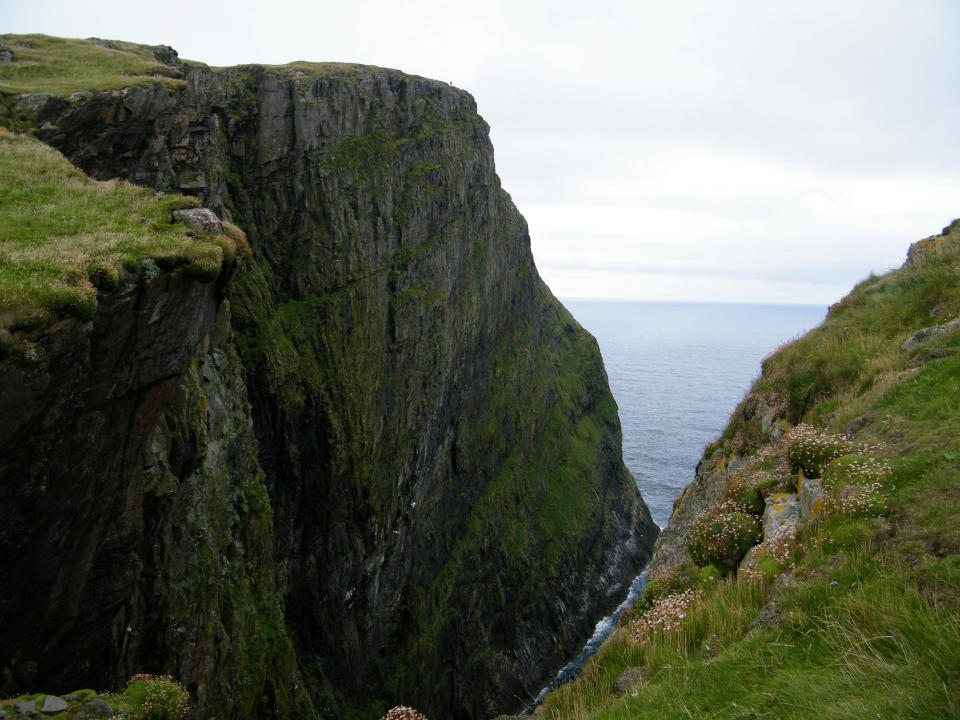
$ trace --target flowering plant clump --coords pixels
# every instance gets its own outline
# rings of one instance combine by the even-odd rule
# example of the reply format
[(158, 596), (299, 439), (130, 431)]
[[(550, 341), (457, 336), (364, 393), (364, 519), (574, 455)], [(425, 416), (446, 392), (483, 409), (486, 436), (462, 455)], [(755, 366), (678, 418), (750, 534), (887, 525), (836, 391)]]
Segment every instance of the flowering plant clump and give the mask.
[(865, 485), (876, 485), (881, 488), (888, 487), (891, 483), (893, 474), (890, 464), (884, 460), (874, 457), (852, 456), (844, 458), (840, 458), (828, 464), (823, 473), (823, 488), (829, 492), (835, 492), (850, 484)]
[(838, 495), (825, 498), (823, 509), (825, 513), (843, 517), (873, 517), (881, 515), (886, 511), (886, 501), (883, 494), (883, 486), (878, 483), (870, 483), (868, 484), (855, 484), (847, 485)]
[(694, 561), (701, 566), (713, 564), (730, 569), (735, 568), (746, 553), (760, 539), (761, 525), (759, 519), (734, 500), (727, 500), (719, 505), (699, 513), (692, 524), (687, 541), (687, 547)]
[(667, 633), (680, 627), (689, 610), (703, 595), (702, 591), (690, 588), (683, 592), (666, 596), (656, 600), (651, 608), (629, 625), (629, 635), (636, 643), (643, 643), (655, 636)]
[(808, 424), (803, 423), (796, 426), (789, 431), (784, 439), (784, 446), (786, 457), (795, 468), (800, 468), (810, 475), (818, 477), (822, 474), (827, 463), (854, 450), (854, 446), (850, 439), (843, 435), (829, 435), (820, 432)]
[(424, 715), (423, 715), (411, 707), (403, 706), (397, 706), (390, 709), (380, 720), (427, 720)]
[(155, 676), (139, 673), (131, 678), (123, 695), (131, 701), (130, 717), (136, 720), (182, 720), (190, 710), (189, 695), (181, 684), (169, 676)]
[(789, 568), (795, 568), (795, 559), (797, 548), (797, 535), (799, 528), (798, 523), (787, 523), (779, 528), (772, 536), (763, 539), (754, 552), (749, 567), (742, 567), (738, 576), (750, 579), (761, 579), (768, 574), (774, 574)]

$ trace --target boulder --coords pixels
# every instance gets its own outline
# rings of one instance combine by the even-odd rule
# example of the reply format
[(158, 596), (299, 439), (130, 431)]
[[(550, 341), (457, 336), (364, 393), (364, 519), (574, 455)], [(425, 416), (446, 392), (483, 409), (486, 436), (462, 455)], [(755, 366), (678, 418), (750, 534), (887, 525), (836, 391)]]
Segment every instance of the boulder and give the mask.
[(112, 718), (113, 714), (113, 709), (109, 703), (101, 698), (98, 697), (90, 701), (85, 707), (85, 711), (90, 717), (97, 718)]
[(815, 515), (822, 509), (824, 492), (821, 479), (803, 478), (798, 482), (798, 495), (801, 519), (805, 522)]
[(801, 518), (800, 504), (797, 493), (777, 493), (767, 498), (765, 502), (765, 509), (763, 519), (763, 538), (771, 538), (783, 525), (799, 523)]
[(65, 711), (69, 705), (61, 698), (54, 695), (46, 695), (41, 710), (42, 713), (52, 715)]
[(960, 327), (960, 318), (955, 318), (947, 323), (922, 329), (918, 331), (907, 340), (901, 346), (903, 350), (908, 350), (916, 345), (932, 336), (949, 332)]
[(21, 715), (31, 716), (37, 714), (34, 701), (15, 701), (12, 705), (14, 712)]
[(177, 210), (172, 213), (173, 221), (182, 223), (199, 233), (207, 235), (218, 235), (223, 234), (223, 227), (218, 217), (212, 210), (205, 208), (192, 208), (190, 209)]

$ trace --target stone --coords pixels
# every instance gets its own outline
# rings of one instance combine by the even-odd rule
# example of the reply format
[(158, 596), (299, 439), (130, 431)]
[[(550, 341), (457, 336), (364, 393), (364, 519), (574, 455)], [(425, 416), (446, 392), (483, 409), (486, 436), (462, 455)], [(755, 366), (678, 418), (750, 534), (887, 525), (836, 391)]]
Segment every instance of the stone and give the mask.
[(763, 519), (763, 538), (770, 538), (783, 526), (791, 523), (795, 524), (800, 522), (801, 517), (799, 500), (797, 494), (791, 493), (778, 493), (768, 497), (765, 502), (765, 509)]
[(618, 694), (626, 694), (636, 687), (645, 683), (645, 676), (641, 667), (632, 666), (627, 668), (619, 675), (614, 684), (615, 690)]
[(67, 702), (63, 699), (54, 695), (46, 695), (41, 709), (41, 713), (53, 715), (65, 711), (68, 706)]
[(12, 706), (15, 712), (22, 715), (32, 716), (37, 714), (34, 701), (15, 701)]
[(173, 48), (167, 45), (159, 45), (152, 48), (154, 57), (160, 62), (169, 66), (175, 66), (178, 61), (178, 52)]
[(179, 222), (184, 224), (199, 233), (207, 235), (219, 235), (223, 233), (223, 228), (219, 219), (215, 213), (211, 210), (206, 208), (192, 208), (190, 209), (175, 210), (172, 214), (174, 222)]
[(947, 323), (922, 329), (918, 331), (902, 344), (901, 349), (908, 350), (927, 339), (933, 336), (949, 332), (960, 327), (960, 318), (955, 318)]
[(97, 697), (85, 705), (85, 712), (93, 718), (112, 718), (113, 714), (113, 709), (110, 704), (101, 698)]
[(798, 483), (798, 495), (801, 519), (805, 522), (816, 515), (822, 509), (824, 492), (822, 486), (822, 481), (817, 479), (802, 477)]
[(754, 619), (749, 628), (751, 630), (762, 628), (770, 628), (775, 629), (779, 627), (781, 612), (776, 603), (770, 602), (763, 607), (757, 617)]
[(755, 545), (749, 549), (742, 559), (739, 564), (739, 569), (752, 569), (760, 545)]
[(6, 47), (0, 46), (0, 63), (11, 63), (14, 59), (14, 55), (12, 51)]

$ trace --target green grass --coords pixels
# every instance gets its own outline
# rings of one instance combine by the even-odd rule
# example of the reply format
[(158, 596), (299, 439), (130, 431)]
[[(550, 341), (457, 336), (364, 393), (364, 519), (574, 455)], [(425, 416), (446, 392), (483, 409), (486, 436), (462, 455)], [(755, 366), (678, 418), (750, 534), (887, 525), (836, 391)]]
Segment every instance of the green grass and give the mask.
[[(905, 352), (900, 345), (918, 329), (946, 322), (960, 314), (960, 238), (955, 227), (940, 252), (882, 277), (870, 277), (833, 308), (822, 326), (769, 356), (751, 397), (785, 399), (784, 415), (792, 422), (808, 422), (824, 433), (852, 432), (854, 443), (882, 444), (893, 475), (884, 484), (885, 515), (862, 518), (828, 512), (802, 526), (793, 558), (796, 587), (776, 590), (772, 575), (730, 577), (710, 586), (692, 569), (666, 578), (660, 591), (677, 592), (688, 586), (703, 589), (705, 594), (676, 629), (636, 644), (624, 625), (577, 681), (552, 692), (545, 704), (545, 718), (589, 720), (613, 718), (939, 718), (960, 716), (960, 356), (960, 332), (938, 335)], [(725, 459), (738, 450), (734, 438), (760, 435), (753, 426), (761, 421), (743, 408), (756, 401), (750, 398), (732, 415), (731, 424), (707, 455)], [(614, 681), (628, 667), (641, 667), (645, 680), (625, 693), (615, 691)], [(761, 609), (774, 601), (779, 621), (752, 628)], [(628, 617), (649, 609), (649, 601)]]
[(108, 42), (114, 47), (106, 47), (103, 41), (59, 38), (42, 35), (8, 35), (0, 35), (0, 42), (14, 53), (14, 61), (0, 66), (0, 93), (11, 95), (26, 93), (48, 93), (66, 95), (79, 91), (93, 91), (114, 89), (150, 83), (159, 83), (169, 88), (183, 86), (182, 71), (159, 62), (149, 47), (120, 41)]
[(225, 252), (223, 237), (198, 241), (184, 225), (170, 223), (172, 209), (197, 205), (193, 198), (162, 195), (118, 181), (102, 182), (91, 180), (53, 149), (29, 137), (0, 132), (0, 328), (21, 329), (43, 324), (62, 314), (88, 319), (96, 312), (98, 293), (116, 289), (125, 280), (154, 276), (161, 271), (180, 267), (206, 280), (217, 275)]

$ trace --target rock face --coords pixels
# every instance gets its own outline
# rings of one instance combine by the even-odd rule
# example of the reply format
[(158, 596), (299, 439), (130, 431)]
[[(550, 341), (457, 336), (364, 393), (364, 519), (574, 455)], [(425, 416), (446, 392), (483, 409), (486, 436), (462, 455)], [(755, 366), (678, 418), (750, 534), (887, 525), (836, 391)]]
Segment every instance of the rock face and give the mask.
[[(20, 657), (39, 663), (37, 679), (112, 682), (150, 662), (174, 668), (207, 709), (233, 696), (232, 717), (256, 717), (261, 700), (281, 714), (310, 714), (305, 685), (323, 715), (374, 717), (386, 704), (412, 704), (432, 717), (477, 718), (520, 709), (585, 640), (599, 616), (616, 606), (647, 559), (657, 531), (620, 456), (620, 426), (596, 343), (549, 293), (534, 268), (525, 223), (498, 183), (487, 128), (469, 95), (447, 85), (378, 68), (306, 65), (295, 68), (209, 68), (185, 65), (186, 86), (19, 98), (9, 103), (8, 123), (34, 131), (94, 177), (119, 177), (159, 189), (189, 192), (247, 231), (255, 258), (224, 289), (233, 312), (229, 329), (212, 295), (197, 307), (172, 358), (121, 354), (100, 367), (106, 352), (91, 345), (77, 364), (62, 340), (47, 356), (63, 355), (61, 375), (5, 380), (3, 419), (20, 408), (46, 407), (2, 448), (4, 486), (14, 477), (34, 490), (2, 508), (11, 517), (3, 542), (23, 560), (4, 561), (3, 582), (37, 583), (1, 599), (2, 618), (16, 617), (24, 598), (62, 596), (42, 621), (0, 626), (0, 654), (49, 638), (49, 647)], [(119, 365), (138, 378), (144, 363), (157, 374), (129, 389), (124, 407), (81, 423), (85, 408), (101, 407), (78, 395), (82, 383)], [(71, 464), (100, 446), (111, 461), (83, 460), (85, 504), (107, 493), (111, 503), (61, 518), (78, 477)], [(47, 440), (51, 467), (36, 464), (38, 427), (63, 421), (86, 431)], [(34, 556), (68, 552), (67, 578), (38, 583)], [(191, 310), (192, 305), (147, 305), (150, 316)], [(36, 397), (62, 384), (67, 387), (44, 407)], [(92, 386), (108, 399), (116, 393), (105, 379)], [(299, 681), (284, 625), (288, 630), (304, 682)], [(91, 337), (114, 337), (106, 327)], [(35, 390), (6, 393), (17, 384)]]
[(289, 712), (310, 708), (309, 699), (297, 692), (297, 667), (276, 600), (270, 514), (238, 359), (229, 344), (229, 308), (222, 300), (225, 284), (204, 284), (179, 273), (163, 275), (104, 297), (93, 322), (65, 321), (31, 335), (36, 351), (26, 361), (9, 355), (0, 365), (0, 566), (4, 594), (0, 600), (0, 642), (6, 679), (1, 694), (14, 694), (27, 686), (64, 687), (77, 682), (116, 686), (142, 668), (175, 673), (184, 679), (200, 708), (230, 696), (237, 714), (257, 714), (256, 694), (284, 697)]

